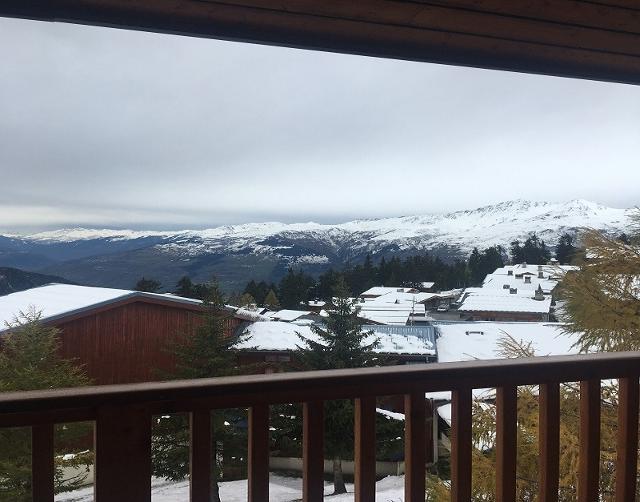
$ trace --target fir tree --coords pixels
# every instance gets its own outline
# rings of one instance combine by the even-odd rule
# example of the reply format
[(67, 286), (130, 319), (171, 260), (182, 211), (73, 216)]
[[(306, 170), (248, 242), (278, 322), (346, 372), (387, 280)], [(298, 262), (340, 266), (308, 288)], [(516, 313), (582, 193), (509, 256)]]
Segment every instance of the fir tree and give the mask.
[[(7, 326), (10, 330), (2, 335), (0, 347), (0, 392), (21, 391), (83, 386), (89, 384), (89, 380), (80, 366), (76, 365), (73, 361), (60, 358), (58, 354), (58, 329), (41, 324), (41, 313), (33, 309), (19, 314), (14, 323)], [(9, 500), (18, 502), (31, 500), (31, 490), (30, 429), (0, 429), (0, 500)], [(57, 458), (55, 465), (55, 492), (76, 489), (86, 476), (82, 476), (62, 486), (62, 472), (64, 467), (68, 465), (87, 468), (93, 461), (90, 454), (75, 456), (70, 462)], [(86, 424), (75, 424), (64, 426), (58, 426), (55, 431), (57, 448), (57, 453), (74, 453), (73, 448), (68, 445), (90, 432)], [(64, 451), (60, 451), (60, 446), (66, 446)]]
[(134, 289), (137, 291), (155, 293), (159, 292), (161, 288), (161, 284), (159, 281), (152, 279), (148, 279), (143, 276), (136, 284)]
[[(225, 332), (225, 320), (229, 317), (224, 311), (224, 304), (216, 282), (209, 285), (210, 297), (206, 302), (201, 324), (196, 328), (194, 333), (183, 333), (169, 349), (176, 359), (175, 370), (169, 375), (162, 375), (170, 379), (191, 379), (235, 375), (241, 372), (237, 359), (236, 346), (245, 338), (230, 335)], [(188, 476), (189, 437), (187, 416), (182, 415), (158, 418), (154, 424), (152, 440), (153, 475), (176, 481)], [(241, 443), (246, 437), (236, 426), (243, 418), (237, 410), (220, 410), (212, 413), (212, 425), (215, 430), (216, 443), (224, 444), (225, 458), (232, 444), (239, 442), (236, 436), (242, 435)], [(220, 477), (222, 466), (216, 464), (212, 479), (213, 485), (214, 501), (219, 501), (217, 481)], [(216, 444), (212, 445), (214, 459), (219, 460), (219, 456), (215, 454)]]
[(188, 276), (183, 276), (177, 283), (174, 292), (176, 295), (188, 298), (192, 298), (194, 293), (194, 286), (191, 280)]
[(555, 257), (560, 264), (569, 264), (573, 260), (576, 255), (578, 248), (574, 244), (575, 239), (572, 235), (568, 233), (564, 233), (560, 238), (555, 251)]
[[(318, 339), (312, 339), (299, 335), (301, 342), (299, 358), (306, 369), (324, 369), (357, 368), (374, 365), (378, 361), (374, 350), (379, 344), (379, 339), (372, 339), (372, 332), (364, 331), (358, 318), (357, 311), (349, 299), (347, 287), (343, 280), (336, 285), (334, 292), (335, 300), (335, 308), (331, 310), (323, 325), (313, 325), (311, 329)], [(341, 460), (350, 454), (353, 435), (353, 405), (351, 401), (342, 400), (325, 402), (325, 443), (327, 452), (333, 460), (334, 484), (334, 494), (346, 493), (342, 470)]]

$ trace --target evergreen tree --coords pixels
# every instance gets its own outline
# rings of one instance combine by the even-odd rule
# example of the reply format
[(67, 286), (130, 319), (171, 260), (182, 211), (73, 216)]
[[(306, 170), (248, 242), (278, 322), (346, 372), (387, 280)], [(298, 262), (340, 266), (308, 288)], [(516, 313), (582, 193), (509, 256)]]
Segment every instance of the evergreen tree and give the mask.
[(192, 298), (194, 294), (194, 286), (191, 280), (188, 276), (184, 276), (176, 283), (176, 288), (174, 292), (176, 295), (188, 298)]
[(578, 249), (574, 244), (575, 240), (573, 236), (568, 233), (564, 233), (560, 238), (555, 251), (555, 257), (560, 264), (569, 264), (574, 258), (578, 250)]
[(528, 237), (523, 246), (524, 256), (524, 261), (531, 264), (546, 264), (550, 259), (550, 252), (544, 241), (538, 237), (534, 232)]
[(152, 279), (148, 279), (143, 276), (136, 284), (134, 289), (137, 291), (155, 293), (159, 292), (161, 288), (161, 284), (159, 281)]
[(511, 262), (514, 264), (522, 263), (526, 261), (523, 248), (519, 240), (513, 240), (510, 245), (510, 250)]
[[(196, 328), (194, 333), (183, 333), (169, 348), (176, 361), (175, 369), (171, 374), (162, 376), (171, 379), (192, 379), (234, 375), (242, 372), (237, 360), (236, 347), (244, 338), (228, 335), (225, 331), (225, 321), (229, 315), (225, 313), (223, 299), (216, 282), (209, 285), (210, 296), (205, 303), (205, 311), (200, 325)], [(188, 421), (185, 415), (174, 415), (158, 418), (154, 424), (152, 434), (152, 462), (154, 475), (176, 481), (188, 477), (189, 440)], [(214, 501), (219, 502), (217, 481), (222, 473), (222, 463), (218, 464), (221, 455), (216, 455), (216, 446), (222, 443), (226, 461), (230, 449), (237, 443), (246, 444), (246, 433), (236, 427), (244, 418), (238, 410), (216, 410), (212, 415), (212, 425), (215, 430), (216, 443), (212, 445), (215, 470), (212, 477)]]
[[(73, 361), (60, 358), (58, 354), (58, 329), (41, 324), (41, 314), (33, 309), (19, 314), (14, 323), (8, 326), (11, 329), (0, 338), (0, 392), (22, 391), (83, 386), (89, 384), (89, 380), (80, 366), (76, 365)], [(20, 502), (31, 500), (31, 463), (30, 440), (31, 432), (29, 428), (12, 429), (0, 428), (0, 500)], [(81, 476), (70, 483), (62, 485), (62, 471), (65, 466), (88, 467), (93, 461), (90, 454), (76, 455), (70, 462), (57, 457), (55, 464), (55, 492), (71, 490), (77, 488), (87, 476)], [(85, 424), (74, 424), (65, 426), (58, 426), (55, 431), (57, 454), (74, 452), (70, 444), (87, 434), (89, 430)], [(61, 446), (66, 447), (64, 451), (59, 450)]]
[(477, 247), (474, 247), (470, 256), (468, 260), (468, 265), (470, 280), (472, 285), (477, 285), (481, 284), (483, 279), (484, 279), (485, 275), (482, 269), (481, 258), (480, 254)]
[(542, 239), (541, 239), (534, 233), (532, 232), (522, 245), (518, 239), (511, 242), (510, 251), (512, 263), (516, 264), (520, 263), (539, 264), (544, 264), (548, 262), (551, 256), (548, 248)]
[(278, 288), (278, 293), (281, 306), (286, 309), (299, 309), (301, 303), (305, 303), (311, 298), (315, 283), (314, 279), (310, 276), (301, 271), (296, 272), (290, 267), (287, 274), (281, 281)]
[[(379, 339), (372, 339), (372, 332), (364, 331), (358, 318), (358, 312), (349, 299), (349, 293), (345, 281), (340, 281), (334, 289), (335, 308), (331, 310), (323, 325), (313, 325), (311, 329), (318, 340), (299, 335), (301, 342), (299, 358), (306, 369), (323, 369), (356, 368), (374, 365), (378, 361), (374, 350), (379, 344)], [(347, 400), (325, 402), (325, 444), (327, 452), (333, 460), (334, 486), (334, 494), (346, 493), (342, 470), (342, 459), (350, 455), (353, 438), (353, 403)]]

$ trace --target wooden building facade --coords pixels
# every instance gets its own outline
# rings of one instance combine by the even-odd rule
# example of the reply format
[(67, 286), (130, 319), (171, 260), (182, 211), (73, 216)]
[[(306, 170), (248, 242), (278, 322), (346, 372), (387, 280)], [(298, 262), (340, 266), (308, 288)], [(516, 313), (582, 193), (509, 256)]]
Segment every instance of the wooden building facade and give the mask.
[[(202, 312), (200, 307), (172, 302), (151, 301), (143, 298), (115, 303), (106, 308), (90, 309), (76, 315), (62, 318), (50, 323), (60, 329), (60, 352), (63, 357), (75, 360), (82, 365), (94, 384), (101, 385), (163, 380), (162, 375), (174, 368), (175, 360), (168, 348), (181, 337), (191, 334), (198, 323)], [(227, 320), (228, 332), (232, 333), (239, 321), (230, 316)]]

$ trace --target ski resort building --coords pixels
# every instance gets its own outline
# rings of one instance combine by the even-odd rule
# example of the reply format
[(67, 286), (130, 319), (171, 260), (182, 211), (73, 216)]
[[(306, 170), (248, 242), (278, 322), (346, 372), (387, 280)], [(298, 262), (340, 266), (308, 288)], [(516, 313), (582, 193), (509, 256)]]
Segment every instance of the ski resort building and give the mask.
[[(0, 297), (0, 336), (9, 329), (20, 312), (39, 312), (42, 323), (59, 329), (60, 356), (72, 359), (83, 365), (90, 379), (97, 385), (151, 381), (161, 379), (161, 374), (172, 369), (174, 364), (173, 357), (168, 350), (170, 343), (182, 335), (187, 334), (198, 325), (203, 309), (200, 301), (167, 294), (158, 294), (126, 290), (59, 284), (52, 284)], [(230, 335), (244, 321), (243, 316), (229, 312), (225, 324)]]

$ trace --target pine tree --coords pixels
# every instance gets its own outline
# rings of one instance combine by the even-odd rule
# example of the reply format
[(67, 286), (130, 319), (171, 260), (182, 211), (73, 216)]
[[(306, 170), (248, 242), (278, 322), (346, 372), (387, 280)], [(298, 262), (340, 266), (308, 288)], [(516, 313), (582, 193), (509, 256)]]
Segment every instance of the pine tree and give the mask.
[(148, 279), (143, 276), (136, 284), (134, 289), (137, 291), (155, 293), (159, 292), (161, 288), (161, 284), (159, 281), (152, 279)]
[[(59, 329), (45, 326), (41, 323), (41, 313), (33, 309), (26, 312), (21, 312), (12, 324), (7, 327), (11, 329), (2, 335), (0, 349), (0, 392), (20, 391), (84, 386), (89, 384), (89, 380), (80, 366), (76, 365), (73, 361), (60, 358), (58, 354), (59, 338)], [(30, 429), (0, 429), (0, 500), (23, 501), (31, 500), (31, 488)], [(84, 423), (56, 427), (57, 453), (75, 453), (69, 444), (87, 434), (89, 430)], [(92, 461), (91, 455), (78, 455), (69, 463), (58, 458), (56, 462), (55, 487), (56, 493), (74, 489), (84, 480), (82, 476), (71, 483), (62, 484), (62, 471), (64, 466), (68, 464), (78, 467), (91, 465)], [(66, 446), (64, 452), (59, 449)]]
[(560, 238), (555, 251), (555, 257), (560, 264), (569, 264), (573, 260), (576, 255), (578, 248), (574, 244), (575, 240), (573, 236), (568, 233), (564, 233)]
[(192, 298), (194, 293), (194, 286), (191, 280), (188, 276), (184, 276), (176, 283), (176, 288), (174, 292), (176, 295), (188, 298)]
[(470, 255), (467, 263), (469, 272), (470, 280), (472, 285), (480, 285), (485, 276), (482, 269), (481, 264), (481, 257), (477, 247), (474, 247)]
[(522, 263), (526, 261), (524, 250), (519, 240), (515, 240), (510, 243), (510, 251), (511, 261), (513, 264)]
[[(192, 379), (234, 375), (241, 373), (235, 348), (245, 337), (231, 336), (225, 332), (225, 321), (229, 315), (224, 312), (224, 304), (216, 282), (209, 285), (210, 297), (206, 302), (201, 324), (196, 328), (194, 333), (183, 333), (178, 340), (168, 349), (176, 358), (175, 370), (169, 375), (162, 375), (170, 379)], [(182, 415), (174, 415), (167, 417), (161, 417), (154, 422), (152, 440), (153, 475), (176, 481), (186, 478), (188, 474), (189, 437), (187, 416)], [(238, 442), (237, 436), (241, 435), (244, 442), (245, 434), (235, 426), (244, 418), (238, 410), (220, 410), (212, 413), (212, 425), (215, 430), (216, 442), (224, 444), (225, 458), (234, 443)], [(217, 481), (220, 477), (222, 466), (216, 464), (212, 479), (213, 485), (214, 501), (218, 502), (219, 498)], [(219, 460), (219, 456), (215, 454), (216, 444), (212, 445), (214, 459)]]
[[(375, 365), (378, 361), (374, 350), (379, 344), (379, 339), (372, 339), (372, 332), (363, 331), (356, 309), (348, 298), (348, 290), (344, 281), (339, 281), (334, 290), (335, 308), (331, 310), (323, 325), (313, 325), (311, 329), (317, 340), (299, 335), (301, 342), (299, 357), (305, 369), (324, 369), (357, 368)], [(341, 460), (350, 454), (353, 435), (353, 403), (347, 400), (325, 402), (325, 444), (327, 452), (333, 460), (334, 471), (334, 494), (346, 493), (342, 470)]]

